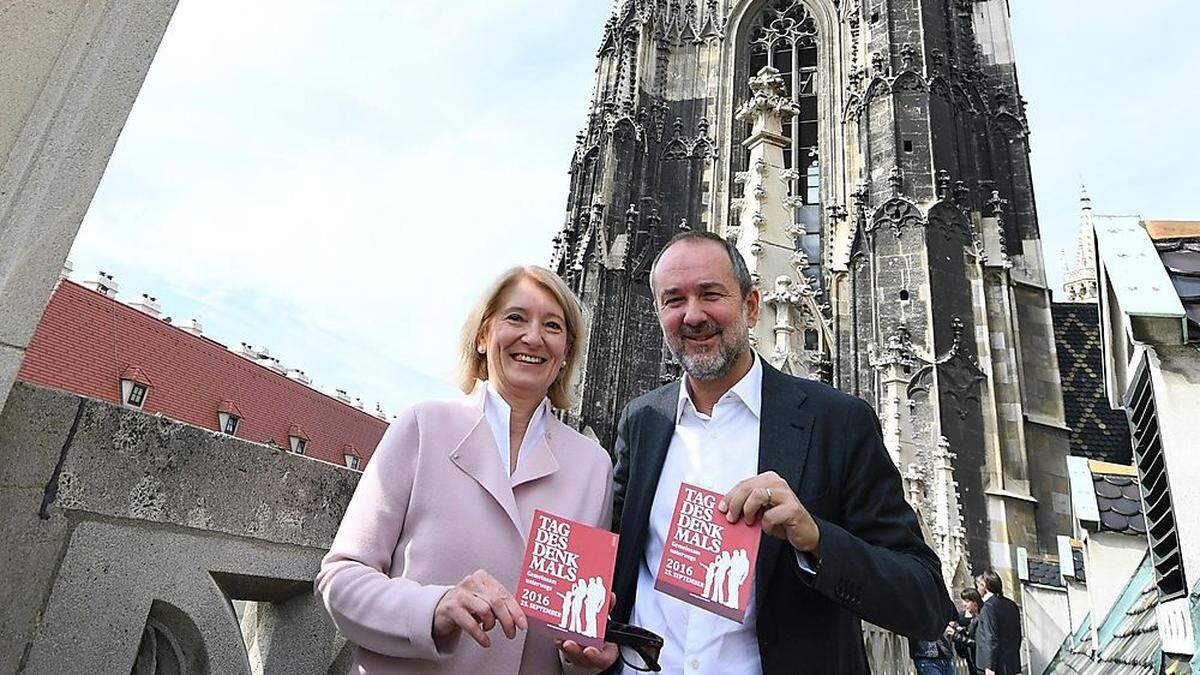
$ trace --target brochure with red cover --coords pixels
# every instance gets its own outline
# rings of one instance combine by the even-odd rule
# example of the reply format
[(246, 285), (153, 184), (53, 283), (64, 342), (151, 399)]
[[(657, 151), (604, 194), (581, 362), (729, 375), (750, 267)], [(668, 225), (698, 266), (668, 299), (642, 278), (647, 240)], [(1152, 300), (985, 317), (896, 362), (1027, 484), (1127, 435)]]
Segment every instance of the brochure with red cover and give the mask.
[(656, 590), (740, 623), (744, 620), (754, 576), (754, 570), (761, 534), (760, 527), (747, 525), (743, 519), (732, 525), (716, 507), (724, 495), (692, 484), (682, 483), (679, 492), (655, 582)]
[(528, 539), (522, 575), (517, 584), (516, 597), (528, 620), (530, 627), (564, 640), (573, 640), (583, 646), (603, 647), (609, 612), (610, 593), (619, 536), (606, 530), (556, 516), (541, 510), (536, 510)]

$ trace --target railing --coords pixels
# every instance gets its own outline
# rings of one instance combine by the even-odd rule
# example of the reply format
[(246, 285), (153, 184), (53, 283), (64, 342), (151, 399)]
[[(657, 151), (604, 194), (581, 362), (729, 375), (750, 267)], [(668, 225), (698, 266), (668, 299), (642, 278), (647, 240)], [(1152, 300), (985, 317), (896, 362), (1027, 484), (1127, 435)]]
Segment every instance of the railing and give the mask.
[[(863, 623), (864, 643), (866, 647), (868, 662), (874, 675), (909, 675), (915, 672), (909, 653), (907, 639), (896, 634), (868, 623)], [(974, 675), (971, 668), (965, 660), (956, 657), (953, 662), (957, 675)]]

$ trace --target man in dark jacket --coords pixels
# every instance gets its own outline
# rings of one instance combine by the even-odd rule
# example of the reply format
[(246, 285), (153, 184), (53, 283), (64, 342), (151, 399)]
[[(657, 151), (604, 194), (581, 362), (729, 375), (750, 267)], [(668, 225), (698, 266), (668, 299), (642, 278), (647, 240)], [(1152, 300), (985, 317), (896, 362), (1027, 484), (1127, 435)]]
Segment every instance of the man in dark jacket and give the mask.
[[(917, 517), (905, 499), (900, 476), (883, 443), (876, 415), (867, 403), (815, 381), (784, 374), (756, 355), (747, 341), (758, 315), (760, 295), (737, 248), (708, 231), (677, 235), (656, 260), (649, 280), (664, 337), (686, 373), (685, 377), (630, 402), (620, 420), (615, 452), (614, 525), (621, 535), (613, 582), (616, 600), (611, 617), (655, 630), (668, 639), (660, 657), (665, 672), (785, 675), (858, 675), (868, 670), (860, 620), (920, 639), (937, 639), (953, 615), (936, 554), (923, 542)], [(685, 479), (726, 495), (717, 509), (731, 522), (744, 521), (763, 530), (746, 622), (741, 624), (714, 617), (653, 588), (679, 486)], [(594, 658), (588, 665), (609, 665)]]
[(1020, 652), (1022, 636), (1020, 611), (1015, 602), (1003, 596), (1002, 581), (996, 573), (989, 569), (976, 577), (976, 586), (983, 599), (976, 635), (976, 667), (986, 675), (1019, 675), (1022, 669)]

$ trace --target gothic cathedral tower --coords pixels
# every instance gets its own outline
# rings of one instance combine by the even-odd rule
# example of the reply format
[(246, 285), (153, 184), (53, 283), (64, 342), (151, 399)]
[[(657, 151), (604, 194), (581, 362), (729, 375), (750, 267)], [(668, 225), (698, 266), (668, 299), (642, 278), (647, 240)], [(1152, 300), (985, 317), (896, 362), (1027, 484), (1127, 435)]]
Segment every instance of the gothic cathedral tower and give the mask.
[(1028, 133), (1009, 36), (1008, 0), (617, 0), (601, 42), (594, 100), (572, 160), (566, 222), (555, 242), (554, 266), (576, 289), (591, 312), (592, 335), (574, 422), (611, 448), (619, 412), (630, 399), (680, 375), (663, 344), (648, 284), (650, 263), (666, 241), (681, 229), (709, 229), (735, 242), (746, 258), (765, 301), (750, 339), (772, 365), (796, 375), (818, 378), (871, 402), (880, 414), (885, 439), (951, 583), (988, 565), (1012, 576), (1019, 547), (1054, 552), (1057, 535), (1071, 533), (1066, 468), (1067, 438), (1028, 154)]

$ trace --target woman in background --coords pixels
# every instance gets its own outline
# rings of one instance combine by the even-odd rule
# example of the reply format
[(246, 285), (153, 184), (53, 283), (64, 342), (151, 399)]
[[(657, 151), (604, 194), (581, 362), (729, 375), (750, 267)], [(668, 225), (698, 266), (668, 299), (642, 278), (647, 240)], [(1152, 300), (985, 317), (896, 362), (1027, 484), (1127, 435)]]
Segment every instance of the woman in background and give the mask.
[(560, 673), (562, 666), (557, 648), (549, 638), (525, 633), (526, 620), (511, 593), (517, 583), (534, 508), (606, 529), (610, 524), (612, 498), (610, 457), (599, 445), (558, 420), (550, 408), (568, 408), (574, 370), (585, 347), (585, 328), (578, 300), (558, 276), (540, 267), (513, 267), (494, 282), (467, 319), (461, 335), (459, 384), (466, 396), (455, 400), (422, 402), (401, 414), (389, 427), (364, 472), (316, 580), (317, 591), (340, 631), (358, 646), (352, 673)]
[(965, 588), (960, 593), (960, 598), (963, 603), (964, 612), (956, 623), (956, 629), (953, 638), (956, 651), (960, 657), (966, 661), (972, 673), (980, 672), (975, 667), (976, 635), (979, 613), (983, 603), (981, 595), (975, 588)]

